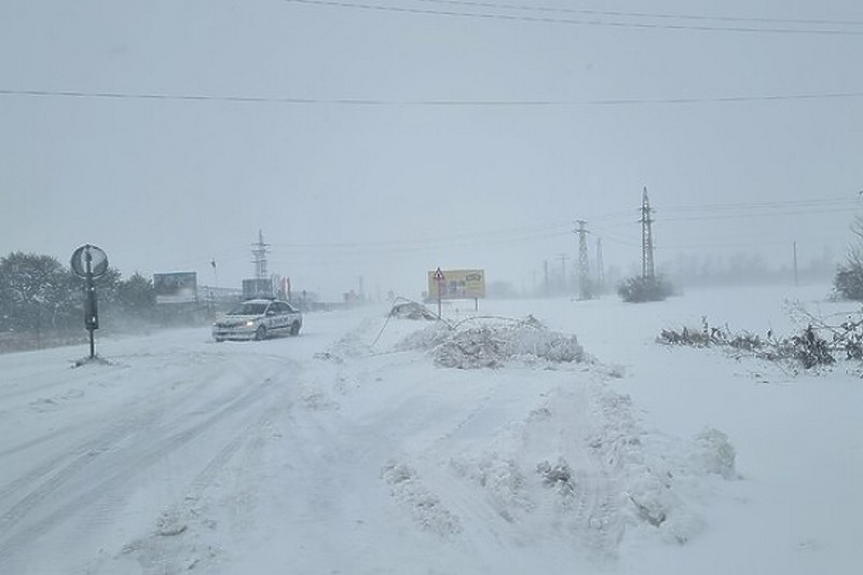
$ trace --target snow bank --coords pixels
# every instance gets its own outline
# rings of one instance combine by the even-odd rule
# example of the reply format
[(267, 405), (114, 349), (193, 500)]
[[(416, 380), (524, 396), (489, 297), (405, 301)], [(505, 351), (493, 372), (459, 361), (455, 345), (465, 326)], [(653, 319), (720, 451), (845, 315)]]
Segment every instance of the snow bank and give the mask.
[(595, 383), (576, 393), (561, 389), (543, 408), (532, 411), (516, 430), (475, 452), (455, 455), (449, 461), (450, 472), (470, 484), (481, 499), (521, 537), (529, 532), (536, 541), (563, 535), (598, 556), (615, 556), (625, 536), (643, 536), (683, 545), (703, 529), (701, 506), (712, 476), (735, 479), (734, 450), (724, 433), (709, 428), (687, 443), (643, 430), (633, 415), (630, 398)]
[(430, 351), (438, 366), (462, 369), (497, 368), (516, 362), (532, 365), (541, 363), (548, 367), (561, 363), (582, 362), (586, 357), (575, 336), (552, 331), (532, 316), (521, 319), (483, 317), (471, 318), (454, 325), (439, 323), (409, 335), (398, 345), (397, 349), (422, 349)]
[[(617, 557), (624, 539), (645, 538), (685, 545), (703, 529), (704, 501), (709, 500), (712, 482), (737, 478), (734, 448), (725, 433), (709, 427), (688, 442), (643, 428), (629, 396), (615, 392), (609, 385), (610, 372), (587, 356), (575, 336), (550, 330), (530, 315), (520, 320), (495, 317), (472, 318), (454, 325), (439, 323), (410, 333), (397, 344), (396, 349), (425, 351), (437, 366), (471, 370), (494, 367), (497, 373), (470, 376), (477, 385), (487, 377), (522, 390), (548, 379), (559, 364), (590, 362), (590, 368), (555, 374), (556, 384), (536, 395), (524, 395), (533, 404), (501, 406), (481, 403), (455, 428), (446, 433), (429, 452), (415, 452), (387, 465), (381, 472), (393, 497), (423, 529), (453, 538), (477, 529), (492, 529), (496, 538), (531, 546), (562, 537), (597, 558)], [(533, 369), (505, 370), (512, 365)], [(505, 408), (508, 419), (500, 419)]]
[(462, 529), (459, 518), (447, 509), (438, 497), (433, 494), (423, 485), (414, 469), (407, 465), (394, 462), (384, 467), (381, 474), (384, 479), (391, 489), (391, 494), (398, 503), (410, 509), (411, 516), (422, 529), (431, 531), (444, 537), (460, 533)]

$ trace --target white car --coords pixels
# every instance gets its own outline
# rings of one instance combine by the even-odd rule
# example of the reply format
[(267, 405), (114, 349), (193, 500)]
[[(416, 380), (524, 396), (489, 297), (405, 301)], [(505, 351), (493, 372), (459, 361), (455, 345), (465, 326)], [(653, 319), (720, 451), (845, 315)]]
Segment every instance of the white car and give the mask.
[(232, 309), (222, 318), (214, 323), (212, 329), (213, 338), (218, 342), (231, 339), (246, 340), (262, 340), (273, 335), (298, 335), (303, 321), (301, 312), (285, 301), (266, 299), (251, 299), (243, 302)]

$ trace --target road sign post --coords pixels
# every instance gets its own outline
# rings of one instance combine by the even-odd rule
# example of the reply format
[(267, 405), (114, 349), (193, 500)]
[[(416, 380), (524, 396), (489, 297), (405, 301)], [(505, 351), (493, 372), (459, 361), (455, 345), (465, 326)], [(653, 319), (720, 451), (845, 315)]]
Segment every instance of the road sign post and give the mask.
[(103, 275), (108, 270), (108, 259), (104, 251), (93, 245), (87, 244), (77, 249), (73, 254), (70, 261), (73, 272), (84, 280), (84, 320), (85, 328), (89, 333), (90, 359), (95, 359), (94, 331), (99, 328), (97, 297), (94, 279)]
[(434, 278), (436, 282), (438, 317), (438, 318), (442, 318), (442, 293), (445, 286), (445, 277), (440, 267), (438, 267), (434, 274)]

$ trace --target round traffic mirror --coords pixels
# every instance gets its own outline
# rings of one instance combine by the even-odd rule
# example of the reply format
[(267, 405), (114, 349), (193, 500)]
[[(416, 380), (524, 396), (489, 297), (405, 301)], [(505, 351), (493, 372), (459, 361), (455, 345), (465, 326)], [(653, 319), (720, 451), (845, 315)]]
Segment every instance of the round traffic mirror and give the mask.
[(98, 277), (104, 274), (108, 268), (108, 258), (104, 251), (95, 246), (87, 244), (78, 248), (73, 254), (70, 262), (73, 272), (80, 277), (85, 278), (89, 275), (92, 277)]

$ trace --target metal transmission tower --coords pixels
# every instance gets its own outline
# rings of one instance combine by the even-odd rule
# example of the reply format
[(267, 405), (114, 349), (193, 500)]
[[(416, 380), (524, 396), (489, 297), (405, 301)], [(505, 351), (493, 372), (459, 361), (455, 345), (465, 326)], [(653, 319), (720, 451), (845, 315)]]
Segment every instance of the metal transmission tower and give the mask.
[(650, 207), (647, 188), (643, 188), (643, 202), (641, 210), (642, 238), (642, 275), (643, 279), (655, 280), (655, 273), (653, 252), (652, 225), (653, 220), (651, 214), (653, 210)]
[(579, 278), (579, 299), (588, 299), (592, 298), (591, 289), (590, 270), (588, 252), (587, 234), (589, 233), (586, 228), (586, 221), (582, 220), (577, 220), (578, 227), (576, 231), (579, 237), (578, 280)]
[(252, 252), (254, 259), (256, 278), (263, 279), (267, 277), (267, 261), (266, 256), (269, 250), (270, 245), (265, 243), (264, 244), (262, 232), (260, 229), (259, 234), (258, 242), (252, 245)]
[(604, 270), (602, 248), (602, 239), (597, 237), (596, 248), (596, 265), (597, 269), (596, 278), (596, 289), (598, 294), (602, 293), (604, 289)]

